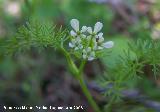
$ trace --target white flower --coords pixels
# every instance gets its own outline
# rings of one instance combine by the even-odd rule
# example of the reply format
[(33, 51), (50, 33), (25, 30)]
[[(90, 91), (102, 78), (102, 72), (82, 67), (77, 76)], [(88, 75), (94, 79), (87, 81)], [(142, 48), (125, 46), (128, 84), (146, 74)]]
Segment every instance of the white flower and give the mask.
[(82, 54), (83, 52), (83, 59), (89, 59), (87, 60), (91, 61), (95, 59), (95, 53), (92, 49), (91, 51), (91, 47), (87, 47), (89, 48), (83, 49)]
[[(94, 46), (93, 49), (95, 50), (99, 50), (103, 49), (103, 47), (98, 45), (100, 44), (104, 41), (103, 34), (102, 32), (98, 33), (101, 29), (102, 29), (103, 25), (101, 22), (97, 22), (94, 27), (94, 29), (93, 31), (91, 27), (88, 27), (87, 31), (89, 31), (87, 32), (93, 36), (92, 39), (93, 37), (92, 41), (93, 40), (95, 39), (93, 38), (98, 39), (98, 41), (93, 41)], [(91, 36), (90, 35), (90, 38), (88, 37), (90, 40)]]
[(74, 46), (75, 48), (75, 44), (74, 44), (70, 42), (69, 43), (69, 47), (73, 48)]
[(87, 37), (83, 34), (81, 34), (87, 31), (87, 27), (85, 26), (84, 25), (80, 31), (79, 26), (79, 21), (76, 19), (72, 19), (70, 22), (71, 25), (74, 30), (71, 30), (70, 32), (71, 36), (75, 37), (78, 36)]
[(74, 50), (78, 50), (83, 48), (83, 44), (82, 46), (80, 37), (75, 38), (77, 39), (72, 39), (70, 43), (69, 41), (69, 47), (74, 48)]
[(77, 33), (72, 30), (70, 32), (71, 36), (75, 37), (77, 34)]
[(81, 32), (82, 33), (87, 31), (87, 26), (83, 26)]
[(97, 33), (102, 29), (103, 25), (101, 22), (97, 22), (94, 27), (94, 33)]
[(105, 40), (104, 39), (103, 37), (101, 38), (99, 38), (98, 42), (101, 43)]
[(98, 34), (96, 38), (102, 38), (103, 37), (103, 33), (102, 32)]
[(91, 27), (87, 27), (89, 28), (87, 30), (89, 34), (95, 34), (95, 35), (102, 29), (103, 25), (101, 22), (97, 22), (94, 27), (94, 29), (93, 31)]
[[(71, 39), (69, 43), (69, 47), (75, 50), (79, 50), (78, 52), (82, 53), (82, 58), (86, 60), (91, 61), (95, 59), (96, 57), (96, 52), (104, 49), (105, 48), (109, 48), (113, 47), (114, 43), (112, 41), (104, 42), (104, 40), (103, 33), (99, 31), (102, 29), (103, 25), (101, 22), (97, 22), (95, 25), (93, 31), (91, 27), (89, 27), (83, 26), (80, 30), (79, 21), (76, 19), (72, 19), (70, 22), (73, 29), (73, 30), (70, 31)], [(85, 33), (87, 30), (88, 34)]]
[(112, 48), (114, 44), (113, 41), (104, 42), (104, 40), (103, 33), (99, 33), (96, 38), (98, 39), (97, 42), (97, 44), (94, 44), (94, 49), (98, 50), (96, 49), (101, 50), (104, 48)]
[(79, 31), (79, 21), (76, 19), (72, 19), (70, 22), (71, 25), (73, 29), (77, 32)]
[(87, 30), (89, 34), (90, 34), (94, 33), (92, 32), (92, 28), (90, 27), (88, 27)]
[[(94, 44), (94, 49), (97, 50), (101, 50), (105, 48), (112, 48), (114, 46), (114, 42), (113, 41), (103, 42), (105, 43), (101, 42), (103, 43), (98, 43), (100, 41), (99, 39), (97, 43), (98, 44)], [(101, 40), (101, 41), (102, 41), (103, 40)]]
[(114, 46), (114, 42), (113, 41), (109, 41), (104, 43), (101, 45), (105, 48), (112, 48)]
[(97, 37), (98, 39), (98, 43), (102, 43), (104, 41), (103, 34), (104, 33), (99, 33)]

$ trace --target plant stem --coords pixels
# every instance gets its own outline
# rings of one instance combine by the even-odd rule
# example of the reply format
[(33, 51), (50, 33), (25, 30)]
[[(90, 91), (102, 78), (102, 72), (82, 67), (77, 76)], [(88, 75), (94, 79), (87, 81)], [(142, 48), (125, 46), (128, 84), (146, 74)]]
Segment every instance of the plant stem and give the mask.
[(77, 67), (73, 61), (72, 60), (68, 52), (63, 48), (61, 48), (62, 53), (65, 55), (68, 65), (68, 67), (72, 75), (76, 78), (78, 78), (79, 71)]
[(91, 95), (86, 85), (82, 76), (80, 76), (79, 79), (78, 79), (83, 92), (85, 95), (88, 101), (92, 107), (95, 111), (96, 112), (101, 112), (98, 106)]
[(79, 70), (73, 61), (72, 60), (68, 52), (62, 47), (61, 50), (62, 52), (65, 56), (67, 60), (67, 62), (69, 66), (69, 68), (72, 74), (79, 82), (83, 92), (87, 99), (90, 104), (95, 111), (96, 112), (101, 112), (98, 106), (94, 100), (87, 87), (84, 81), (82, 73), (86, 62), (85, 60), (82, 61), (80, 65)]

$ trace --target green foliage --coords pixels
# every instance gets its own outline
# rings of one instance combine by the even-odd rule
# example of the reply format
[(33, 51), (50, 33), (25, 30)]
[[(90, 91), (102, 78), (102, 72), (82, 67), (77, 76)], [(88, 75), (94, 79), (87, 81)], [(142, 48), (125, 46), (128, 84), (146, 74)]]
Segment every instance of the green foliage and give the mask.
[(129, 44), (131, 51), (132, 51), (136, 54), (139, 59), (141, 59), (145, 60), (150, 63), (156, 63), (154, 64), (159, 63), (160, 63), (160, 56), (159, 58), (160, 52), (158, 52), (160, 48), (160, 43), (158, 40), (157, 42), (150, 39), (145, 40), (139, 39), (134, 43), (133, 44)]
[(150, 39), (145, 40), (139, 39), (135, 42), (137, 43), (131, 44), (129, 45), (131, 50), (131, 51), (135, 53), (137, 57), (140, 62), (144, 62), (145, 65), (147, 65), (151, 66), (153, 74), (156, 75), (157, 75), (157, 74), (159, 70), (160, 64), (159, 66), (160, 62), (160, 51), (159, 53), (160, 47), (160, 43), (158, 40), (157, 42)]
[(21, 51), (29, 50), (33, 47), (36, 48), (41, 49), (49, 47), (52, 47), (56, 49), (59, 49), (63, 43), (66, 39), (66, 37), (67, 31), (62, 29), (63, 28), (55, 29), (57, 28), (50, 23), (48, 23), (48, 24), (35, 21), (33, 22), (28, 22), (24, 25), (18, 29), (18, 33), (13, 37), (1, 42), (0, 46), (3, 50), (2, 54), (12, 54), (18, 51), (18, 52)]
[[(158, 41), (156, 42), (150, 39), (145, 39), (147, 40), (141, 39), (139, 39), (134, 42), (130, 42), (128, 45), (128, 46), (127, 50), (124, 50), (124, 53), (120, 55), (119, 54), (119, 58), (117, 58), (116, 63), (115, 65), (111, 67), (107, 64), (107, 66), (109, 66), (106, 73), (101, 77), (100, 78), (100, 83), (102, 86), (103, 87), (110, 87), (108, 90), (107, 88), (105, 93), (104, 93), (107, 97), (108, 95), (110, 99), (116, 101), (121, 97), (121, 91), (127, 88), (131, 85), (131, 82), (134, 82), (134, 85), (138, 80), (139, 82), (142, 78), (147, 77), (147, 76), (150, 72), (152, 76), (151, 77), (157, 76), (160, 70), (160, 56), (159, 52), (160, 48), (160, 42)], [(146, 73), (146, 66), (148, 71)]]

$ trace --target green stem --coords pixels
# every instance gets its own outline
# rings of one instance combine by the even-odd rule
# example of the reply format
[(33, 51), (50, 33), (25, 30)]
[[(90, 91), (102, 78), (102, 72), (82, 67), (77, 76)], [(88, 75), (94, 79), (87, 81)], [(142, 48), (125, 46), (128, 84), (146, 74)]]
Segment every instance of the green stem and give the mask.
[(79, 75), (81, 75), (84, 69), (85, 63), (86, 65), (86, 60), (83, 60), (80, 65), (79, 70)]
[(83, 92), (85, 95), (88, 101), (92, 107), (95, 111), (96, 112), (101, 112), (101, 111), (98, 106), (94, 100), (87, 87), (82, 76), (80, 77), (78, 78), (80, 79), (78, 79)]
[(68, 52), (62, 47), (61, 50), (62, 52), (65, 56), (67, 60), (67, 62), (69, 66), (69, 68), (71, 72), (79, 82), (83, 92), (87, 99), (90, 104), (95, 111), (96, 112), (101, 112), (98, 106), (94, 100), (87, 87), (84, 81), (82, 74), (86, 61), (82, 61), (80, 65), (79, 70), (73, 61), (72, 60)]
[(75, 78), (78, 78), (79, 70), (78, 69), (72, 60), (68, 52), (63, 48), (61, 48), (62, 53), (65, 55), (69, 68), (70, 71)]

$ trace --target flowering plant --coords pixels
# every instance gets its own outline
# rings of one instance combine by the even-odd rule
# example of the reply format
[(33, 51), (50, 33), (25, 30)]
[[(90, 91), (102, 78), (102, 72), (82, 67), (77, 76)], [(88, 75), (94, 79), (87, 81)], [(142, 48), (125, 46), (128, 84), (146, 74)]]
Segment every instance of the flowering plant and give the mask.
[[(114, 43), (112, 41), (104, 42), (104, 40), (103, 33), (99, 31), (102, 29), (103, 25), (101, 22), (97, 22), (94, 27), (94, 29), (93, 31), (91, 27), (83, 26), (80, 30), (79, 22), (77, 19), (73, 19), (70, 21), (71, 27), (72, 25), (73, 30), (70, 31), (70, 38), (69, 46), (73, 52), (73, 54), (76, 54), (77, 51), (81, 56), (80, 56), (82, 60), (80, 66), (81, 67), (77, 67), (77, 66), (73, 61), (69, 53), (61, 46), (61, 48), (60, 48), (62, 52), (66, 57), (70, 70), (73, 75), (79, 82), (83, 92), (87, 98), (89, 102), (95, 111), (96, 112), (101, 112), (101, 111), (94, 100), (93, 99), (89, 91), (84, 82), (84, 79), (82, 74), (85, 64), (87, 60), (90, 61), (94, 60), (95, 59), (99, 57), (97, 55), (98, 51), (102, 51), (105, 48), (109, 48), (113, 47)], [(62, 43), (61, 43), (62, 45), (64, 44)]]
[(93, 31), (91, 27), (83, 26), (80, 31), (79, 25), (79, 21), (76, 19), (72, 19), (71, 22), (70, 22), (73, 29), (73, 30), (70, 31), (70, 36), (71, 34), (69, 45), (70, 48), (74, 49), (75, 53), (77, 51), (81, 52), (82, 56), (82, 58), (86, 60), (86, 59), (90, 61), (95, 60), (93, 59), (97, 58), (97, 54), (96, 56), (97, 51), (103, 50), (105, 48), (109, 48), (113, 47), (113, 43), (112, 41), (104, 42), (104, 40), (103, 33), (99, 31), (102, 29), (103, 25), (101, 22), (97, 22), (94, 27), (94, 29)]
[[(81, 87), (83, 92), (88, 100), (88, 101), (95, 111), (96, 112), (101, 112), (101, 111), (96, 103), (93, 99), (85, 83), (83, 76), (83, 72), (85, 65), (87, 61), (93, 61), (93, 60), (98, 58), (98, 52), (102, 51), (106, 48), (110, 48), (113, 47), (114, 43), (112, 41), (104, 42), (103, 32), (100, 32), (103, 26), (102, 22), (97, 22), (94, 27), (94, 29), (90, 28), (92, 27), (83, 26), (80, 29), (79, 21), (76, 19), (72, 19), (70, 22), (72, 29), (69, 35), (67, 30), (62, 30), (62, 28), (61, 28), (57, 31), (56, 27), (54, 27), (50, 24), (35, 22), (28, 22), (23, 26), (19, 28), (18, 32), (15, 37), (16, 38), (12, 38), (8, 41), (6, 41), (5, 45), (4, 47), (2, 43), (3, 48), (5, 48), (4, 50), (7, 54), (11, 54), (16, 51), (21, 51), (26, 49), (30, 49), (33, 47), (39, 47), (37, 48), (44, 47), (51, 47), (56, 49), (57, 50), (61, 51), (66, 58), (68, 65), (68, 67), (72, 75), (79, 83)], [(80, 66), (76, 65), (71, 55), (73, 54), (76, 55), (77, 53), (81, 63), (80, 61)], [(70, 41), (68, 43), (69, 49), (67, 49), (63, 46), (66, 46), (64, 45), (66, 41)]]

